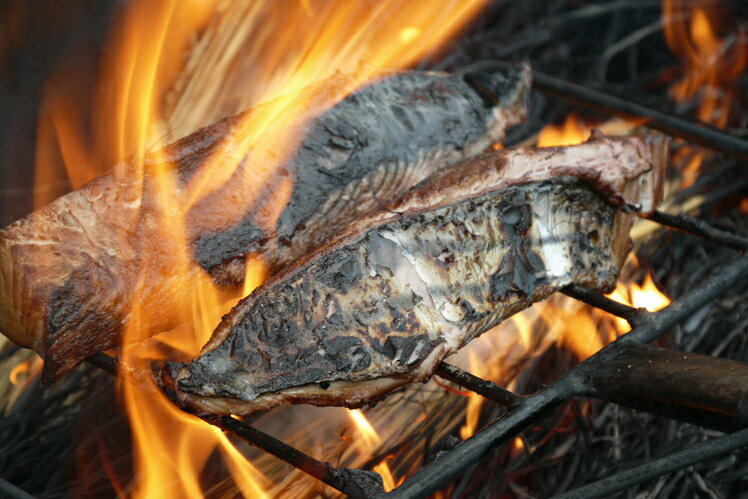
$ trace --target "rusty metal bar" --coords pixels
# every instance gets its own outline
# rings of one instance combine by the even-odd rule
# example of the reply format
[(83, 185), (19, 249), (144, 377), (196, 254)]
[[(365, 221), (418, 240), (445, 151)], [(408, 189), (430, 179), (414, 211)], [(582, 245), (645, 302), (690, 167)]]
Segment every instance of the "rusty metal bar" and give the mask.
[(561, 291), (568, 296), (583, 302), (591, 306), (627, 320), (632, 327), (645, 317), (646, 311), (629, 306), (621, 303), (581, 286), (575, 285), (571, 285)]
[[(533, 87), (544, 94), (562, 99), (568, 102), (600, 112), (625, 118), (646, 118), (648, 127), (702, 146), (748, 162), (748, 141), (726, 132), (701, 123), (695, 122), (612, 95), (598, 90), (544, 74), (533, 70)], [(495, 69), (505, 69), (513, 65), (501, 60), (483, 60), (474, 63), (462, 69), (461, 72)]]

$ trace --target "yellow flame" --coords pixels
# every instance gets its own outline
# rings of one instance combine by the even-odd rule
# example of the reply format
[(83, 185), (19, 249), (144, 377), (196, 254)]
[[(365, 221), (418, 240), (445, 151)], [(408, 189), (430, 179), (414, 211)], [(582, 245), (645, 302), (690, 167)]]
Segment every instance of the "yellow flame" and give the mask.
[[(153, 209), (144, 214), (142, 225), (148, 231), (136, 284), (138, 297), (129, 313), (121, 356), (124, 365), (148, 372), (154, 359), (188, 359), (199, 351), (227, 309), (267, 278), (267, 268), (258, 256), (247, 256), (245, 286), (231, 297), (218, 290), (209, 276), (193, 261), (189, 244), (187, 213), (199, 209), (198, 229), (217, 230), (231, 225), (251, 210), (258, 225), (271, 230), (292, 193), (294, 179), (278, 173), (278, 166), (292, 154), (303, 131), (303, 123), (328, 108), (383, 70), (403, 68), (437, 48), (479, 10), (485, 0), (443, 2), (386, 0), (380, 2), (303, 0), (267, 1), (133, 0), (129, 2), (109, 42), (100, 90), (93, 98), (93, 141), (85, 140), (83, 114), (68, 108), (66, 95), (52, 82), (45, 97), (45, 116), (40, 122), (37, 182), (47, 182), (64, 168), (75, 188), (117, 163), (128, 165), (115, 171), (122, 179), (144, 178), (148, 154), (148, 178), (132, 194), (134, 200), (148, 195)], [(201, 497), (200, 475), (209, 457), (218, 450), (238, 487), (246, 497), (261, 497), (269, 481), (249, 463), (222, 433), (175, 408), (151, 381), (129, 381), (120, 386), (132, 426), (137, 481), (131, 494), (135, 497)], [(230, 144), (217, 148), (185, 185), (171, 164), (157, 152), (161, 144), (218, 119), (261, 102), (267, 102), (236, 122)], [(140, 344), (156, 317), (169, 312), (188, 324)], [(395, 485), (386, 463), (381, 463), (382, 474), (389, 487)], [(149, 276), (163, 274), (164, 284), (153, 290)], [(338, 71), (348, 75), (324, 84), (324, 93), (314, 91)], [(371, 448), (378, 442), (374, 431), (366, 434)], [(167, 303), (175, 310), (152, 307), (152, 303)], [(363, 426), (363, 413), (355, 416)], [(40, 197), (37, 204), (50, 201)]]
[[(688, 0), (663, 0), (662, 6), (666, 40), (670, 49), (683, 63), (683, 77), (670, 87), (671, 96), (678, 102), (687, 103), (695, 100), (698, 105), (696, 114), (700, 121), (722, 128), (727, 125), (734, 97), (736, 87), (748, 64), (748, 33), (742, 30), (731, 36), (720, 38), (715, 28), (721, 21), (714, 4), (698, 3)], [(692, 185), (704, 155), (691, 159), (684, 172), (683, 187)]]
[(537, 147), (563, 146), (579, 144), (585, 141), (589, 138), (592, 127), (588, 126), (579, 118), (575, 114), (571, 113), (567, 116), (563, 125), (557, 125), (549, 124), (542, 129), (538, 137), (537, 143)]
[(347, 411), (364, 441), (368, 449), (372, 448), (380, 443), (380, 437), (376, 431), (365, 416), (359, 409)]
[(43, 363), (42, 359), (37, 356), (33, 356), (13, 367), (9, 374), (9, 381), (15, 386), (28, 385), (41, 371)]

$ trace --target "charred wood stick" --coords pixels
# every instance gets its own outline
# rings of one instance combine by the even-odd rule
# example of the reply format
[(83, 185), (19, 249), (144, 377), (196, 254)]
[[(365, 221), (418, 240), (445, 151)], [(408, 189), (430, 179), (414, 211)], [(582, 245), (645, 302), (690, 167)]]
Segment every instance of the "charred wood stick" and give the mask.
[(745, 251), (748, 247), (748, 239), (713, 227), (702, 220), (682, 214), (674, 215), (659, 211), (655, 211), (651, 213), (641, 213), (636, 214), (641, 217), (683, 232), (691, 234), (711, 242), (740, 251)]
[(641, 309), (637, 309), (618, 302), (596, 292), (582, 286), (572, 285), (561, 291), (570, 297), (578, 300), (616, 316), (623, 318), (633, 327), (642, 319), (645, 312)]
[(320, 461), (257, 429), (229, 416), (208, 416), (202, 415), (201, 419), (225, 431), (233, 434), (250, 444), (284, 461), (352, 498), (365, 498), (383, 492), (383, 483), (380, 475), (371, 471), (343, 468), (336, 468), (328, 463)]
[[(380, 475), (375, 472), (345, 468), (336, 468), (326, 462), (322, 462), (275, 438), (243, 422), (228, 416), (213, 416), (185, 411), (198, 417), (207, 423), (233, 434), (247, 443), (268, 453), (334, 488), (347, 496), (355, 498), (364, 498), (383, 491), (383, 483)], [(103, 353), (99, 353), (86, 359), (86, 361), (111, 375), (122, 379), (120, 375), (121, 363), (117, 357), (112, 357)], [(148, 372), (135, 372), (134, 382), (146, 376), (153, 376)], [(139, 387), (152, 386), (138, 383)], [(0, 492), (3, 492), (2, 483), (0, 483)], [(167, 396), (173, 399), (170, 395), (167, 390)]]
[(510, 410), (518, 406), (523, 398), (509, 391), (490, 381), (482, 379), (470, 373), (448, 363), (442, 361), (436, 369), (435, 374), (458, 385), (473, 391), (502, 405)]
[(489, 425), (471, 438), (460, 443), (453, 450), (443, 453), (416, 473), (399, 487), (387, 494), (386, 497), (407, 498), (423, 497), (438, 490), (478, 461), (495, 447), (504, 443), (554, 408), (560, 405), (572, 397), (589, 394), (592, 390), (586, 378), (602, 356), (626, 343), (648, 343), (653, 341), (704, 305), (717, 297), (748, 276), (748, 256), (743, 256), (735, 262), (725, 267), (709, 281), (672, 303), (661, 311), (646, 316), (646, 320), (634, 329), (600, 351), (561, 378), (538, 393), (528, 397), (513, 411)]
[(623, 343), (598, 358), (586, 370), (591, 390), (590, 396), (721, 431), (734, 431), (748, 426), (748, 364), (709, 356), (629, 343)]
[(593, 483), (555, 497), (559, 499), (586, 498), (599, 498), (610, 497), (614, 494), (662, 475), (700, 463), (738, 449), (748, 446), (748, 428), (728, 435), (700, 443), (689, 448), (669, 455), (613, 475)]
[(648, 120), (647, 126), (687, 141), (743, 160), (748, 162), (748, 141), (715, 128), (699, 123), (686, 120), (659, 110), (653, 109), (635, 102), (557, 78), (536, 72), (534, 76), (534, 87), (545, 94), (560, 98), (580, 106), (625, 118), (634, 117), (643, 118)]

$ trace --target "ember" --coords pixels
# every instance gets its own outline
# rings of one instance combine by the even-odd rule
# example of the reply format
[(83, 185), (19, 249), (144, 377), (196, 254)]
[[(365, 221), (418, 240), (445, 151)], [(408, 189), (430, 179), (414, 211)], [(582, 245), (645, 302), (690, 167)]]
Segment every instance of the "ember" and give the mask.
[[(745, 159), (747, 24), (740, 2), (672, 0), (655, 3), (576, 1), (285, 1), (105, 1), (96, 22), (70, 14), (35, 28), (42, 20), (19, 2), (11, 3), (0, 30), (0, 62), (43, 99), (24, 104), (39, 113), (35, 145), (24, 143), (23, 111), (14, 108), (0, 133), (0, 153), (12, 170), (1, 190), (4, 223), (19, 220), (0, 232), (0, 328), (10, 338), (39, 352), (45, 361), (0, 339), (0, 495), (278, 497), (331, 495), (414, 497), (546, 496), (566, 492), (603, 496), (629, 488), (632, 494), (735, 496), (742, 485), (740, 460), (719, 455), (748, 445), (742, 401), (746, 399), (745, 285), (747, 240)], [(72, 52), (36, 46), (36, 38), (81, 37), (83, 27), (107, 33), (105, 42), (78, 43)], [(27, 93), (0, 79), (0, 99)], [(667, 139), (653, 129), (673, 137), (672, 160), (665, 161)], [(280, 402), (346, 405), (353, 408), (284, 405)]]

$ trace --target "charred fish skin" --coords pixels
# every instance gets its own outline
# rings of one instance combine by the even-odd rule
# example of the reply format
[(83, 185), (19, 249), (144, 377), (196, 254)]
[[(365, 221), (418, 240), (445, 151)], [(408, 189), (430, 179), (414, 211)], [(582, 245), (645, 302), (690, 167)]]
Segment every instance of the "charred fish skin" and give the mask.
[[(273, 395), (305, 385), (408, 376), (419, 379), (419, 367), (432, 355), (443, 358), (498, 322), (572, 282), (606, 289), (614, 284), (619, 269), (611, 249), (616, 217), (615, 211), (578, 179), (566, 178), (514, 187), (472, 201), (405, 218), (368, 232), (364, 237), (321, 257), (295, 276), (252, 297), (236, 321), (232, 322), (230, 335), (222, 344), (183, 367), (177, 375), (177, 390), (201, 396), (237, 399), (250, 404), (267, 393)], [(598, 244), (589, 243), (589, 233), (597, 232)], [(420, 377), (431, 374), (426, 368)], [(306, 402), (319, 402), (313, 397)]]
[(235, 284), (244, 278), (243, 257), (253, 250), (266, 252), (265, 263), (272, 269), (278, 269), (325, 242), (348, 223), (386, 204), (438, 170), (481, 152), (492, 143), (502, 139), (506, 128), (525, 119), (531, 74), (528, 66), (520, 66), (511, 70), (493, 73), (484, 77), (489, 84), (477, 85), (469, 78), (441, 73), (407, 71), (395, 73), (378, 79), (350, 95), (310, 123), (298, 151), (285, 165), (281, 174), (293, 178), (292, 193), (278, 220), (274, 232), (269, 233), (258, 227), (253, 216), (246, 216), (235, 226), (221, 232), (202, 234), (194, 243), (195, 259), (221, 283)]
[[(141, 339), (174, 327), (185, 321), (179, 305), (190, 301), (188, 283), (202, 277), (206, 268), (214, 279), (234, 288), (244, 280), (244, 255), (259, 252), (272, 271), (299, 258), (365, 211), (404, 191), (436, 167), (477, 152), (503, 134), (503, 128), (524, 118), (530, 78), (529, 67), (506, 73), (505, 85), (496, 90), (514, 89), (493, 106), (482, 103), (475, 89), (458, 77), (420, 72), (397, 73), (381, 78), (328, 110), (325, 86), (350, 84), (342, 74), (309, 90), (314, 95), (304, 112), (312, 120), (296, 127), (309, 131), (310, 138), (265, 189), (272, 196), (275, 183), (292, 179), (291, 201), (275, 230), (264, 230), (254, 222), (263, 218), (262, 207), (251, 213), (235, 213), (233, 201), (245, 194), (228, 185), (207, 196), (187, 211), (187, 236), (191, 254), (199, 264), (189, 269), (190, 276), (173, 270), (183, 266), (155, 223), (162, 211), (157, 178), (164, 162), (176, 168), (181, 188), (210, 166), (215, 151), (234, 151), (240, 125), (257, 110), (251, 110), (208, 126), (137, 162), (117, 165), (112, 173), (96, 179), (0, 231), (0, 331), (17, 344), (37, 350), (44, 358), (43, 379), (48, 385), (90, 355), (119, 345), (131, 319), (134, 299), (149, 305), (149, 324), (138, 328)], [(425, 149), (403, 160), (404, 144), (410, 142)], [(425, 100), (406, 108), (399, 91)], [(252, 158), (231, 157), (250, 171)], [(402, 162), (388, 163), (394, 150)], [(131, 174), (142, 166), (143, 180)], [(449, 121), (458, 113), (469, 113), (456, 121)], [(372, 132), (372, 127), (387, 129), (379, 135)], [(217, 225), (227, 232), (224, 238), (216, 230)], [(380, 189), (376, 199), (368, 189)], [(446, 130), (433, 130), (432, 121)], [(232, 225), (222, 225), (227, 215)], [(402, 99), (384, 103), (385, 98)], [(227, 189), (232, 197), (222, 198)], [(309, 215), (326, 210), (325, 215)], [(400, 120), (390, 126), (387, 120)]]
[[(611, 192), (619, 188), (627, 202), (657, 197), (658, 181), (666, 162), (666, 142), (652, 143), (636, 139), (628, 143), (616, 142), (579, 146), (580, 165), (576, 173), (570, 166), (574, 148), (565, 148), (558, 160), (567, 174), (539, 180), (526, 176), (507, 183), (493, 181), (495, 188), (475, 193), (469, 178), (491, 178), (489, 158), (494, 159), (496, 171), (511, 171), (525, 152), (508, 151), (487, 156), (461, 169), (466, 177), (452, 197), (458, 202), (432, 205), (418, 195), (438, 188), (442, 178), (426, 183), (394, 206), (411, 206), (405, 213), (375, 216), (297, 266), (269, 280), (226, 316), (199, 357), (187, 364), (171, 364), (164, 372), (164, 385), (175, 389), (179, 401), (205, 412), (246, 414), (284, 403), (360, 406), (407, 382), (427, 379), (440, 360), (513, 314), (572, 282), (607, 291), (613, 286), (628, 248), (631, 217), (611, 206)], [(585, 159), (596, 151), (611, 173), (590, 174)], [(638, 165), (629, 164), (626, 156), (640, 151)], [(558, 153), (547, 149), (546, 157)]]

